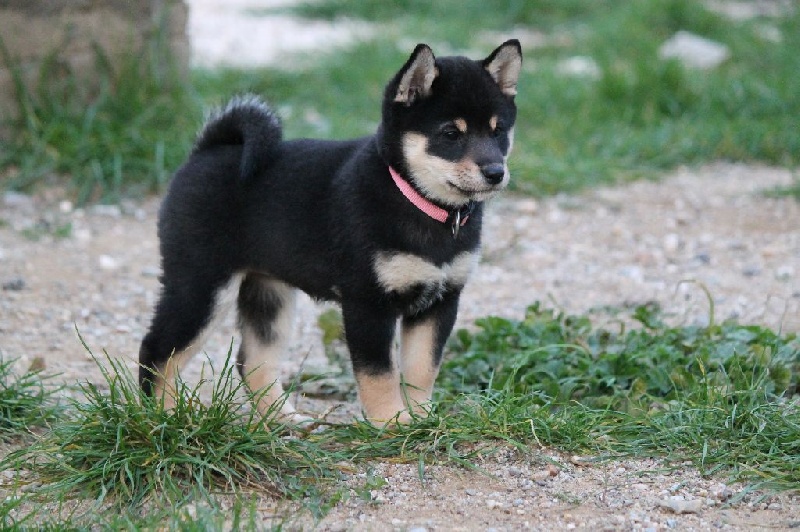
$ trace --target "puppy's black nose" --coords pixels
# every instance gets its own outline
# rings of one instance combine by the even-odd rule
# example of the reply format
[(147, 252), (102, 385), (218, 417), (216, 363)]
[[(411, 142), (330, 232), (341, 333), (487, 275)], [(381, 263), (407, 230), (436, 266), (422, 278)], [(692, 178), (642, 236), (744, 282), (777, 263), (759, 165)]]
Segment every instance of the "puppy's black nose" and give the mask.
[(481, 171), (485, 178), (487, 182), (493, 185), (497, 185), (502, 181), (505, 174), (505, 169), (503, 164), (499, 163), (490, 163), (492, 164), (487, 164), (481, 167)]

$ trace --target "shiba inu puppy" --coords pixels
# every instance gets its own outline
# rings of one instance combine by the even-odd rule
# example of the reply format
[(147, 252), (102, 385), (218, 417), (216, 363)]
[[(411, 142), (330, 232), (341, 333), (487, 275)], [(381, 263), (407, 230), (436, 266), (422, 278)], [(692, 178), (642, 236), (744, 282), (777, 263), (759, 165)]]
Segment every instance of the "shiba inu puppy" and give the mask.
[[(522, 61), (520, 42), (509, 39), (482, 61), (453, 56), (436, 58), (428, 45), (420, 44), (385, 88), (381, 122), (375, 135), (351, 141), (282, 140), (281, 125), (273, 110), (254, 96), (236, 98), (207, 120), (186, 163), (176, 173), (161, 208), (158, 227), (162, 260), (162, 289), (151, 326), (140, 347), (140, 384), (147, 393), (163, 394), (168, 405), (174, 400), (174, 380), (181, 366), (200, 350), (207, 332), (235, 303), (242, 337), (237, 363), (250, 390), (268, 389), (257, 406), (263, 413), (282, 397), (278, 363), (291, 335), (297, 289), (317, 298), (341, 303), (346, 339), (365, 417), (377, 423), (408, 422), (412, 412), (423, 413), (431, 398), (445, 343), (456, 319), (460, 293), (478, 259), (484, 201), (506, 187), (509, 177), (507, 161), (512, 145), (516, 113), (515, 98)], [(399, 354), (392, 350), (397, 321), (401, 321)], [(280, 413), (295, 419), (302, 418), (285, 402)]]

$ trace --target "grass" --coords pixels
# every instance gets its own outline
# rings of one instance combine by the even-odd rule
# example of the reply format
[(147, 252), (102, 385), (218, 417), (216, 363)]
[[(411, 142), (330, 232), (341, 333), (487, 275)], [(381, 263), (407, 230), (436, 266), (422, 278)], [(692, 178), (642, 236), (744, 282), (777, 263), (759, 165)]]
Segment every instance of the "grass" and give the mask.
[(47, 386), (46, 377), (41, 376), (41, 371), (34, 366), (29, 368), (20, 375), (14, 369), (16, 360), (7, 360), (0, 358), (0, 441), (17, 438), (28, 433), (32, 429), (44, 426), (58, 416), (59, 407), (55, 399), (56, 388), (52, 386)]
[[(729, 322), (699, 326), (668, 327), (655, 307), (641, 306), (631, 316), (641, 327), (616, 332), (594, 327), (586, 316), (567, 316), (536, 305), (530, 307), (523, 321), (489, 318), (478, 322), (478, 333), (459, 332), (453, 348), (459, 354), (443, 369), (444, 389), (472, 393), (482, 389), (488, 396), (511, 397), (525, 405), (519, 410), (502, 405), (503, 415), (493, 411), (487, 419), (504, 419), (515, 439), (531, 438), (532, 428), (525, 425), (532, 410), (539, 419), (535, 441), (562, 448), (620, 455), (666, 456), (676, 461), (690, 460), (705, 474), (716, 473), (761, 486), (797, 490), (800, 486), (800, 412), (796, 403), (800, 357), (800, 340), (793, 334), (782, 336), (764, 328)], [(553, 430), (559, 416), (570, 417)]]
[[(107, 356), (101, 365), (104, 382), (81, 384), (82, 398), (73, 400), (50, 429), (30, 445), (10, 453), (2, 462), (2, 469), (30, 471), (5, 483), (12, 500), (46, 503), (31, 513), (8, 504), (0, 514), (5, 526), (19, 524), (87, 526), (98, 523), (98, 511), (116, 529), (156, 526), (184, 529), (196, 517), (209, 526), (259, 522), (259, 497), (276, 498), (285, 507), (277, 512), (275, 524), (304, 515), (318, 519), (338, 502), (376, 488), (369, 474), (352, 492), (340, 481), (345, 474), (366, 470), (374, 459), (417, 463), (422, 477), (428, 463), (446, 463), (473, 468), (481, 456), (504, 446), (535, 455), (540, 446), (612, 460), (619, 457), (652, 456), (676, 464), (692, 463), (702, 474), (745, 483), (741, 496), (755, 490), (797, 490), (800, 486), (800, 413), (797, 400), (800, 341), (795, 335), (780, 335), (764, 328), (727, 322), (705, 326), (672, 326), (665, 324), (657, 307), (639, 306), (624, 321), (637, 326), (596, 327), (587, 316), (569, 316), (536, 304), (519, 320), (490, 317), (478, 321), (473, 332), (459, 331), (451, 343), (451, 356), (442, 371), (436, 404), (429, 415), (403, 427), (381, 428), (362, 421), (329, 425), (325, 431), (299, 435), (272, 418), (263, 419), (248, 408), (241, 382), (233, 374), (230, 356), (214, 380), (210, 402), (199, 395), (199, 386), (184, 386), (174, 412), (165, 412), (159, 402), (141, 397), (135, 381), (122, 363)], [(34, 494), (24, 487), (32, 481), (43, 483)]]
[(800, 202), (800, 181), (795, 173), (793, 181), (790, 185), (775, 188), (771, 190), (765, 191), (765, 196), (768, 197), (778, 198), (785, 197), (790, 197)]
[[(127, 511), (132, 518), (146, 502), (168, 509), (178, 501), (181, 507), (197, 499), (211, 504), (211, 493), (240, 490), (299, 501), (309, 496), (316, 502), (307, 509), (316, 515), (326, 507), (320, 501), (321, 486), (327, 481), (336, 480), (336, 469), (330, 464), (326, 469), (323, 449), (302, 438), (288, 437), (286, 425), (271, 421), (272, 412), (264, 419), (240, 400), (243, 384), (234, 376), (230, 355), (216, 380), (209, 402), (201, 401), (199, 394), (200, 382), (194, 389), (181, 384), (181, 393), (173, 411), (165, 410), (161, 401), (141, 396), (138, 384), (121, 361), (107, 357), (102, 365), (98, 360), (104, 379), (103, 386), (87, 382), (80, 385), (80, 398), (70, 402), (69, 414), (54, 424), (49, 432), (30, 446), (10, 453), (4, 460), (4, 467), (34, 470), (43, 486), (36, 495), (44, 501), (59, 500), (64, 506), (70, 498), (92, 501), (90, 512), (79, 517), (92, 517), (98, 508), (111, 507)], [(136, 517), (150, 519), (164, 517), (156, 513)]]
[[(29, 86), (17, 75), (17, 101), (20, 113), (10, 145), (0, 149), (0, 170), (8, 188), (25, 189), (55, 174), (72, 178), (79, 199), (114, 199), (127, 192), (160, 190), (189, 149), (204, 106), (221, 103), (236, 92), (250, 91), (262, 94), (279, 107), (289, 136), (340, 138), (372, 133), (378, 122), (382, 87), (419, 40), (431, 43), (438, 54), (467, 51), (472, 56), (484, 56), (504, 38), (524, 30), (540, 32), (543, 44), (525, 50), (526, 66), (520, 84), (516, 150), (511, 160), (517, 190), (539, 195), (573, 191), (588, 186), (641, 177), (651, 177), (680, 164), (699, 164), (720, 159), (796, 166), (800, 157), (800, 105), (800, 57), (792, 51), (800, 47), (800, 12), (777, 19), (735, 22), (710, 12), (697, 0), (525, 2), (454, 2), (328, 0), (294, 8), (305, 16), (329, 18), (345, 15), (380, 23), (380, 38), (343, 50), (287, 63), (314, 66), (303, 70), (195, 71), (186, 83), (151, 66), (155, 60), (147, 48), (120, 62), (97, 52), (99, 88), (87, 93), (69, 72), (64, 72), (56, 56), (43, 66), (39, 82)], [(732, 57), (712, 72), (688, 70), (677, 63), (657, 60), (658, 45), (682, 28), (728, 45)], [(597, 78), (566, 76), (559, 71), (562, 60), (576, 56), (592, 57), (601, 72)], [(778, 30), (780, 42), (765, 36), (765, 25)]]
[(11, 122), (13, 133), (0, 148), (0, 172), (6, 189), (27, 190), (39, 183), (70, 183), (72, 193), (79, 202), (95, 201), (114, 202), (127, 195), (158, 191), (188, 152), (193, 132), (200, 122), (201, 110), (193, 91), (169, 61), (164, 64), (150, 47), (144, 47), (127, 56), (111, 58), (98, 48), (94, 49), (96, 79), (90, 84), (81, 80), (55, 51), (43, 61), (37, 77), (32, 81), (24, 76), (21, 68), (0, 41), (0, 57), (12, 74), (17, 115)]

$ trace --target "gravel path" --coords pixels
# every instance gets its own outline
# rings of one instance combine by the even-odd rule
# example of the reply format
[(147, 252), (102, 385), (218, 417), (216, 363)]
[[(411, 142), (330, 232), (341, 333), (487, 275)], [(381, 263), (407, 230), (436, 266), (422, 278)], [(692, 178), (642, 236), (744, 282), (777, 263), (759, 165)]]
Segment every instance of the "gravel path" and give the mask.
[[(677, 323), (707, 321), (709, 305), (700, 283), (713, 295), (717, 320), (729, 317), (791, 331), (799, 330), (800, 206), (792, 199), (765, 198), (761, 191), (792, 183), (791, 171), (724, 163), (696, 169), (683, 169), (659, 182), (641, 182), (540, 201), (508, 195), (489, 206), (483, 260), (464, 295), (459, 326), (468, 326), (473, 319), (490, 313), (519, 318), (527, 305), (540, 298), (571, 312), (657, 300)], [(374, 473), (388, 478), (388, 484), (374, 492), (374, 503), (356, 497), (336, 507), (322, 523), (322, 529), (393, 527), (399, 529), (492, 529), (595, 527), (602, 529), (749, 529), (757, 524), (783, 528), (800, 522), (800, 504), (786, 495), (759, 502), (748, 498), (727, 509), (723, 503), (740, 488), (724, 485), (724, 479), (702, 479), (691, 466), (672, 470), (655, 461), (641, 460), (594, 466), (578, 466), (567, 457), (546, 449), (522, 457), (504, 452), (481, 465), (490, 476), (449, 467), (432, 467), (424, 487), (416, 477), (416, 465), (376, 464)], [(123, 357), (132, 369), (157, 293), (158, 258), (155, 225), (158, 200), (76, 209), (53, 189), (35, 197), (6, 193), (0, 205), (0, 356), (18, 359), (22, 369), (38, 358), (64, 382), (86, 379), (101, 381), (97, 368), (76, 337), (75, 326), (95, 353)], [(291, 376), (303, 358), (307, 365), (326, 365), (315, 318), (319, 308), (306, 299), (300, 306), (297, 338), (284, 371)], [(211, 363), (218, 367), (234, 333), (233, 318), (205, 344)], [(697, 513), (678, 514), (659, 505), (671, 498), (697, 504)], [(186, 373), (186, 380), (197, 380), (202, 364), (197, 360)], [(302, 406), (319, 411), (327, 404), (305, 401)], [(355, 405), (345, 404), (341, 416), (355, 413)]]

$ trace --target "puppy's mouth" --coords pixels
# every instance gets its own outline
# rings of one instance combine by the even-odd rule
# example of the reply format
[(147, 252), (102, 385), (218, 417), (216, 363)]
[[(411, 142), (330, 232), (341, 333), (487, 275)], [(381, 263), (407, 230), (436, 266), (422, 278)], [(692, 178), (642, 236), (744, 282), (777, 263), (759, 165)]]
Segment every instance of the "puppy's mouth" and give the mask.
[(465, 196), (470, 198), (481, 195), (488, 194), (492, 193), (497, 191), (497, 187), (493, 186), (488, 186), (484, 188), (476, 189), (470, 189), (464, 188), (450, 181), (447, 181), (448, 186)]

